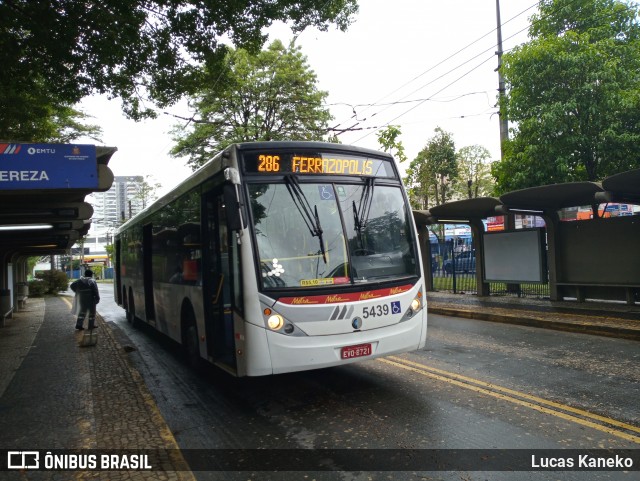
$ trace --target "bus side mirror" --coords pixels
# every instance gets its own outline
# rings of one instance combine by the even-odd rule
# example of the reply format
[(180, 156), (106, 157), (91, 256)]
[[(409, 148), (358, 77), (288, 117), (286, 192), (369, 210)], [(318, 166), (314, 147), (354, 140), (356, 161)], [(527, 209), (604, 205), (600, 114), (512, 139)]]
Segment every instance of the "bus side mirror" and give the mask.
[(243, 197), (238, 185), (225, 183), (223, 187), (223, 192), (227, 221), (227, 225), (230, 230), (235, 231), (243, 230), (246, 226), (243, 216)]

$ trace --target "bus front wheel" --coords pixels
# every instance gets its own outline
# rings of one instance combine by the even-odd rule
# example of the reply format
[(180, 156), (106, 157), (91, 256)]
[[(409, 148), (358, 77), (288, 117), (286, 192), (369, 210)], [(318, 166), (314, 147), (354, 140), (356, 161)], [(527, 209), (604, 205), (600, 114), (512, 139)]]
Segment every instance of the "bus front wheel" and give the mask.
[(196, 324), (189, 324), (185, 330), (184, 335), (184, 347), (187, 363), (193, 368), (197, 369), (200, 365), (200, 359), (199, 342)]
[(126, 317), (128, 322), (134, 327), (138, 326), (137, 325), (135, 313), (135, 306), (132, 294), (130, 292), (129, 298), (128, 305), (127, 303)]

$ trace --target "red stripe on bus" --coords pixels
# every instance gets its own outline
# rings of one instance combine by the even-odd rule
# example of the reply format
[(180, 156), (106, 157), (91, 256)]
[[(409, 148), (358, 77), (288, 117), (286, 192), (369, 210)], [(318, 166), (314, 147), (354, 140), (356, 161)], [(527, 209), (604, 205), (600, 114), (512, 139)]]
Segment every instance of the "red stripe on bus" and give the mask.
[(279, 302), (286, 304), (298, 305), (325, 304), (351, 302), (381, 298), (406, 292), (411, 289), (414, 285), (409, 284), (397, 287), (380, 289), (351, 293), (344, 293), (315, 296), (307, 296), (285, 297), (279, 299)]

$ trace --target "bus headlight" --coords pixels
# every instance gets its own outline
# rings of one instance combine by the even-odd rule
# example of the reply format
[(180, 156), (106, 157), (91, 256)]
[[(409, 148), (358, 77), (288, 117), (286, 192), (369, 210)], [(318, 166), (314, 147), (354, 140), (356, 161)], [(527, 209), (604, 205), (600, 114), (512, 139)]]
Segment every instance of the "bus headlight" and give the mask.
[(399, 322), (403, 322), (413, 318), (413, 316), (425, 308), (426, 304), (422, 304), (426, 300), (423, 300), (422, 293), (418, 292), (416, 296), (410, 303), (410, 305), (407, 309), (405, 313)]
[(420, 299), (418, 298), (413, 298), (415, 299), (411, 302), (411, 306), (410, 306), (413, 312), (416, 312), (421, 309), (422, 305)]
[(277, 314), (273, 314), (275, 315), (270, 316), (267, 321), (268, 327), (273, 330), (276, 331), (282, 328), (284, 324), (284, 320), (283, 317)]

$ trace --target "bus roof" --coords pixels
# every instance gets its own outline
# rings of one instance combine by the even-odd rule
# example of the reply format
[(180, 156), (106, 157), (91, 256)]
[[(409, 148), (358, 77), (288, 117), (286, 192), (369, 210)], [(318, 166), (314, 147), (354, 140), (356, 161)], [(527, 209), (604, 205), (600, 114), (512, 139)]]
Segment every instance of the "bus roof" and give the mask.
[(298, 148), (329, 152), (334, 151), (346, 151), (361, 155), (383, 157), (393, 160), (393, 156), (388, 153), (360, 147), (335, 143), (312, 141), (260, 141), (254, 142), (233, 143), (222, 151), (214, 154), (210, 160), (166, 194), (154, 202), (145, 209), (119, 227), (115, 233), (118, 234), (139, 220), (144, 218), (191, 190), (195, 186), (209, 179), (222, 171), (226, 166), (222, 160), (229, 157), (229, 153), (233, 150), (240, 152), (261, 149), (291, 149)]
[(371, 149), (349, 145), (329, 142), (309, 141), (263, 141), (261, 142), (248, 142), (233, 144), (231, 147), (235, 146), (239, 151), (254, 150), (262, 148), (279, 149), (290, 149), (300, 147), (300, 148), (311, 149), (321, 151), (330, 151), (334, 150), (349, 151), (354, 153), (358, 153), (362, 155), (371, 155), (379, 157), (383, 157), (394, 158), (391, 154)]

